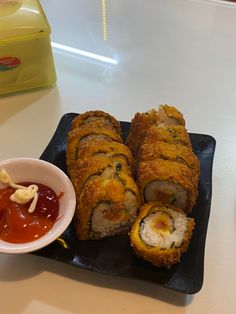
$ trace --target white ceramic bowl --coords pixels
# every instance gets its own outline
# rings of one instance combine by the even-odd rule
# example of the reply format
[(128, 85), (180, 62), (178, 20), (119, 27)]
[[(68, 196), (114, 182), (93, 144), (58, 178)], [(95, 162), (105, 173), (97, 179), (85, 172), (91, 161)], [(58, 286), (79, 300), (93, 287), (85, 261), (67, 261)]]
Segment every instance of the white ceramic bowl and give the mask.
[[(32, 182), (44, 184), (54, 190), (57, 194), (63, 191), (64, 195), (59, 200), (59, 213), (58, 217), (61, 217), (54, 224), (51, 230), (44, 236), (34, 241), (20, 244), (16, 244), (10, 243), (0, 240), (0, 252), (7, 253), (23, 253), (35, 251), (46, 246), (55, 240), (66, 230), (72, 219), (74, 214), (76, 202), (75, 192), (71, 182), (64, 172), (54, 165), (48, 162), (42, 160), (30, 158), (14, 158), (11, 159), (0, 161), (0, 169), (4, 168), (12, 178), (13, 182)], [(0, 188), (4, 187), (0, 182)]]

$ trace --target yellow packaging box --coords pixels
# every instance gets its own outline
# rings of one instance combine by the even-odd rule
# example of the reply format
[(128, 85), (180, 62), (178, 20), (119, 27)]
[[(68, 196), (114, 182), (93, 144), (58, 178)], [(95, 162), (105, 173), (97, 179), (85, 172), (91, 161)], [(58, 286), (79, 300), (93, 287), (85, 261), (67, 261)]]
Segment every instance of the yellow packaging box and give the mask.
[(0, 0), (0, 95), (12, 93), (45, 86), (52, 86), (56, 80), (56, 76), (50, 39), (51, 30), (48, 21), (38, 0)]

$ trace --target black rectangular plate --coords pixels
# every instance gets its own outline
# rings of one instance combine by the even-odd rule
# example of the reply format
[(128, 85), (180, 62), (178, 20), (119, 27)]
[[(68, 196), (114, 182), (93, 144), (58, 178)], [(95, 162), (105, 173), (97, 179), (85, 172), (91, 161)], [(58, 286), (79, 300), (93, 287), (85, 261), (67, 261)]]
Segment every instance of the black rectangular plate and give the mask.
[[(212, 187), (212, 169), (215, 146), (215, 139), (209, 135), (195, 134), (189, 133), (194, 152), (200, 160), (201, 170), (201, 175), (199, 185), (199, 192), (196, 204), (190, 215), (195, 219), (196, 224), (188, 251), (182, 257), (181, 262), (169, 269), (155, 267), (137, 257), (130, 246), (128, 235), (122, 235), (95, 241), (90, 240), (82, 241), (77, 240), (72, 222), (62, 236), (48, 246), (33, 253), (42, 256), (56, 260), (82, 268), (87, 269), (106, 274), (132, 278), (156, 283), (173, 290), (187, 294), (193, 294), (198, 292), (201, 288), (203, 283), (204, 267), (204, 259), (205, 243), (210, 212)], [(43, 153), (40, 158), (54, 164), (60, 168), (66, 173), (66, 144), (67, 134), (70, 129), (72, 120), (78, 114), (74, 113), (68, 113), (62, 117), (54, 134), (50, 142)], [(130, 126), (130, 122), (121, 122), (124, 141), (127, 136)]]

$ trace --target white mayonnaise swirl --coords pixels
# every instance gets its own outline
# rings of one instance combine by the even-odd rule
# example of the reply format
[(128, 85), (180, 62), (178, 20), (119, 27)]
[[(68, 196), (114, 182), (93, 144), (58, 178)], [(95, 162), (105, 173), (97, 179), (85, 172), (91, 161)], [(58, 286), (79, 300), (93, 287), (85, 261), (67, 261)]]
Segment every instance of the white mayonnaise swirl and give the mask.
[(1, 170), (0, 168), (0, 182), (8, 185), (11, 187), (16, 189), (16, 191), (10, 196), (10, 200), (16, 203), (21, 204), (25, 204), (31, 200), (32, 200), (31, 204), (28, 210), (29, 213), (32, 213), (35, 209), (37, 203), (38, 197), (38, 186), (34, 184), (30, 185), (27, 187), (20, 185), (14, 183), (9, 175), (6, 170), (2, 168)]

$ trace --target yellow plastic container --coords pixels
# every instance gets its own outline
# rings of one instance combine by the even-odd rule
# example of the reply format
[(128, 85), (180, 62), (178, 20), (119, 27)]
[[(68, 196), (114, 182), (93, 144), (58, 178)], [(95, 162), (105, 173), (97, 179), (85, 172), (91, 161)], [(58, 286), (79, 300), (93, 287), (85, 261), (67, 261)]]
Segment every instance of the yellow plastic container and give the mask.
[(56, 75), (51, 46), (50, 37), (51, 29), (39, 1), (35, 0), (0, 0), (0, 95), (27, 90), (40, 87), (52, 86), (56, 80)]

